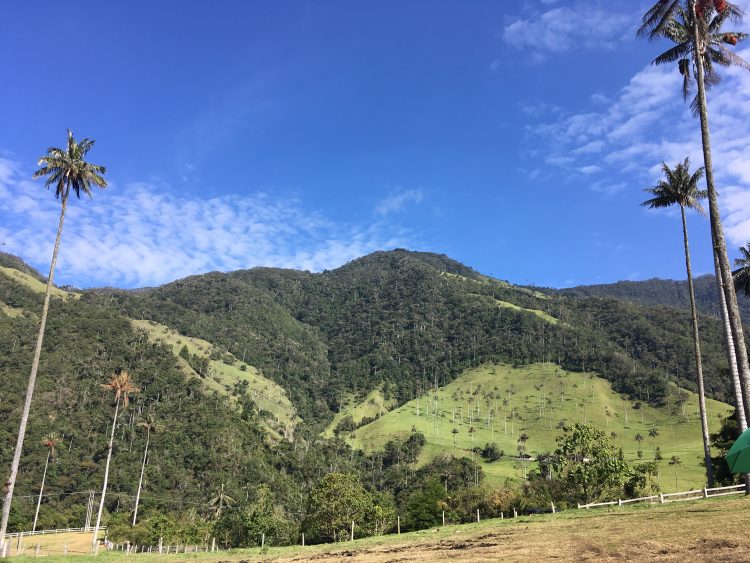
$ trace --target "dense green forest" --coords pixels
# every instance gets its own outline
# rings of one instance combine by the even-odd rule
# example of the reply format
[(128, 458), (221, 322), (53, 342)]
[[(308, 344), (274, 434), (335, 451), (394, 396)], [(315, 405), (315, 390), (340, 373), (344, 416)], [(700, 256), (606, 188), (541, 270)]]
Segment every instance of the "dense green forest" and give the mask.
[[(423, 507), (447, 501), (452, 486), (455, 514), (469, 513), (469, 504), (487, 500), (457, 492), (481, 481), (481, 471), (468, 459), (441, 458), (419, 468), (415, 463), (421, 444), (418, 435), (371, 454), (355, 452), (339, 440), (319, 436), (348, 395), (362, 396), (379, 387), (399, 405), (455, 378), (468, 368), (495, 361), (519, 366), (541, 361), (554, 362), (572, 371), (596, 371), (611, 382), (615, 390), (636, 401), (663, 404), (672, 390), (669, 380), (693, 389), (688, 312), (612, 299), (535, 291), (484, 276), (444, 256), (398, 250), (371, 254), (335, 270), (317, 273), (265, 268), (194, 276), (155, 288), (128, 292), (110, 288), (76, 292), (67, 287), (69, 299), (53, 298), (37, 387), (12, 516), (11, 529), (29, 528), (46, 450), (39, 442), (52, 430), (65, 438), (49, 473), (39, 527), (80, 526), (84, 521), (88, 491), (100, 489), (113, 408), (112, 399), (101, 387), (117, 367), (129, 370), (140, 390), (118, 420), (108, 511), (112, 532), (147, 541), (170, 521), (175, 538), (191, 541), (206, 537), (208, 525), (229, 544), (241, 543), (238, 530), (261, 529), (286, 530), (275, 541), (294, 541), (295, 534), (308, 529), (309, 538), (327, 539), (341, 531), (315, 528), (320, 518), (310, 516), (309, 499), (326, 496), (325, 485), (355, 496), (371, 533), (381, 532), (396, 508), (405, 515), (404, 528), (419, 527), (435, 516)], [(290, 441), (271, 439), (258, 420), (259, 410), (242, 384), (222, 395), (205, 384), (211, 373), (188, 375), (173, 349), (153, 341), (129, 319), (148, 319), (209, 342), (255, 368), (284, 388), (302, 420)], [(0, 466), (9, 464), (41, 307), (42, 294), (0, 271), (0, 375), (5, 383), (0, 389)], [(723, 401), (730, 397), (718, 321), (704, 316), (701, 320), (708, 392)], [(153, 434), (139, 529), (124, 526), (130, 516), (146, 437), (138, 423), (149, 413), (159, 421), (159, 430)], [(0, 266), (44, 278), (14, 257), (1, 255)], [(322, 480), (326, 474), (355, 475), (356, 487), (347, 478)]]
[[(265, 268), (190, 277), (161, 287), (136, 293), (108, 290), (86, 292), (83, 300), (114, 308), (131, 317), (151, 319), (219, 345), (255, 366), (285, 388), (307, 424), (329, 420), (346, 392), (363, 394), (381, 385), (402, 404), (435, 383), (442, 384), (456, 378), (464, 369), (489, 362), (502, 362), (519, 365), (551, 360), (570, 370), (596, 370), (612, 382), (616, 390), (656, 404), (665, 400), (669, 379), (693, 389), (688, 313), (659, 307), (648, 307), (613, 299), (577, 298), (516, 287), (480, 274), (444, 256), (398, 250), (373, 254), (321, 274)], [(713, 318), (702, 318), (708, 389), (713, 398), (726, 401), (730, 396), (718, 324)]]
[[(560, 290), (559, 293), (581, 297), (606, 297), (636, 302), (645, 305), (660, 305), (683, 309), (689, 309), (689, 302), (687, 282), (683, 280), (667, 280), (655, 278), (643, 281), (621, 281), (616, 283), (573, 287), (568, 289)], [(718, 318), (719, 314), (718, 293), (715, 276), (711, 274), (694, 278), (694, 285), (696, 304), (701, 313)], [(744, 319), (750, 318), (750, 299), (739, 292), (737, 296), (741, 314)], [(558, 293), (557, 289), (550, 292)]]

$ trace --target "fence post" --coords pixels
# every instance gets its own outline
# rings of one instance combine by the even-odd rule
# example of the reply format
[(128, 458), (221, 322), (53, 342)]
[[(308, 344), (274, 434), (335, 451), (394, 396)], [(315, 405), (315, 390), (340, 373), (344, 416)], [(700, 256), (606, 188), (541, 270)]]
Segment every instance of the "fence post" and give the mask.
[(261, 547), (263, 548), (265, 544), (265, 533), (262, 533), (261, 542)]
[(161, 537), (159, 538), (158, 547), (158, 551), (160, 555), (162, 553), (163, 543), (163, 537)]
[(517, 512), (515, 507), (513, 507), (513, 515), (515, 519), (517, 516)]
[(304, 548), (305, 544), (305, 535), (303, 531), (302, 536), (302, 545)]
[(501, 520), (505, 519), (504, 518), (504, 513), (505, 512), (501, 511)]
[(399, 536), (401, 532), (400, 527), (400, 517), (401, 516), (397, 515), (397, 533)]
[(555, 514), (556, 512), (556, 511), (555, 507), (554, 502), (551, 502), (552, 513)]
[(213, 536), (212, 541), (211, 551), (212, 553), (215, 551), (216, 547), (216, 538), (214, 537)]
[(445, 526), (445, 512), (443, 509), (442, 514), (442, 525)]
[(620, 506), (621, 508), (622, 504), (622, 500), (618, 498), (618, 506)]
[(35, 557), (38, 557), (40, 552), (40, 545), (41, 544), (37, 543), (35, 549)]
[(704, 486), (703, 490), (703, 494), (704, 498), (708, 498), (708, 492), (707, 487)]
[(581, 507), (580, 503), (577, 503), (577, 507), (580, 511)]
[(354, 539), (354, 528), (355, 524), (353, 519), (351, 525), (351, 532), (350, 541), (353, 541)]
[(665, 494), (661, 493), (659, 494), (660, 502), (660, 503), (664, 503), (664, 495)]
[(480, 512), (478, 507), (476, 511), (477, 523), (481, 522), (480, 521)]
[(67, 556), (68, 552), (68, 548), (67, 544), (65, 544), (63, 545), (64, 551), (64, 555)]

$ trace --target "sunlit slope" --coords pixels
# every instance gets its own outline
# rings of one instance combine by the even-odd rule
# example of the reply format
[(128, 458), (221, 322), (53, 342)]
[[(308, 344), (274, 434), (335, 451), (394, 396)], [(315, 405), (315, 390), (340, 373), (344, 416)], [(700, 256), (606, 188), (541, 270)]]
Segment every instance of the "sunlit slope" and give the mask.
[[(507, 477), (520, 478), (524, 469), (517, 459), (520, 435), (527, 435), (526, 452), (533, 457), (542, 452), (554, 450), (562, 425), (584, 422), (605, 430), (623, 451), (627, 461), (637, 461), (639, 449), (644, 460), (653, 460), (657, 446), (662, 454), (660, 481), (664, 491), (675, 490), (675, 472), (678, 488), (704, 484), (700, 422), (697, 412), (697, 395), (677, 389), (666, 406), (655, 408), (626, 400), (613, 391), (609, 382), (591, 374), (567, 372), (552, 364), (535, 364), (520, 369), (504, 365), (487, 366), (469, 370), (452, 383), (406, 404), (353, 432), (348, 438), (353, 446), (368, 450), (379, 449), (390, 439), (406, 435), (414, 429), (424, 432), (427, 442), (422, 461), (441, 454), (470, 455), (472, 447), (494, 442), (507, 454), (502, 460), (482, 466), (490, 479), (497, 481)], [(731, 410), (728, 405), (708, 399), (707, 403), (709, 424), (713, 432), (721, 425), (719, 419)], [(680, 464), (669, 464), (672, 456), (679, 458)], [(536, 466), (531, 461), (526, 469)]]
[(264, 425), (277, 438), (282, 437), (290, 439), (296, 426), (300, 421), (296, 411), (282, 387), (265, 377), (254, 367), (243, 362), (226, 352), (222, 352), (209, 342), (196, 338), (185, 336), (167, 326), (149, 320), (132, 320), (132, 324), (138, 329), (145, 331), (150, 341), (166, 344), (171, 347), (181, 366), (187, 375), (201, 377), (180, 355), (181, 350), (186, 346), (190, 355), (196, 355), (209, 360), (207, 373), (202, 378), (206, 386), (232, 398), (235, 396), (235, 387), (239, 385), (247, 385), (247, 393), (256, 405)]
[(354, 396), (349, 396), (345, 402), (344, 406), (336, 415), (323, 433), (325, 436), (330, 437), (334, 436), (335, 430), (344, 418), (351, 416), (354, 424), (359, 425), (366, 419), (374, 419), (382, 416), (388, 412), (394, 407), (396, 403), (394, 399), (386, 399), (383, 394), (382, 389), (379, 388), (372, 391), (362, 400), (357, 400)]
[[(10, 267), (0, 266), (0, 274), (5, 276), (32, 291), (39, 293), (44, 293), (47, 285), (29, 274)], [(73, 292), (63, 290), (53, 286), (51, 290), (51, 296), (66, 300), (71, 299), (76, 299), (80, 298), (80, 294)]]

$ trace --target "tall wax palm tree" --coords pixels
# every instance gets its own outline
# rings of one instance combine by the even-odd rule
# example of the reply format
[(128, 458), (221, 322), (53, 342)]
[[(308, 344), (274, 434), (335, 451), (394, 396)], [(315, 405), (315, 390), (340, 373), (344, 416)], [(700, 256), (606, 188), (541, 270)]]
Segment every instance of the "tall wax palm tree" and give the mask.
[(68, 199), (72, 188), (79, 199), (82, 192), (90, 196), (92, 192), (92, 185), (104, 188), (108, 185), (102, 176), (106, 173), (105, 167), (86, 162), (85, 158), (95, 141), (85, 138), (77, 143), (72, 132), (68, 129), (68, 139), (65, 149), (50, 147), (45, 156), (41, 157), (38, 164), (41, 168), (33, 174), (33, 178), (48, 176), (45, 184), (48, 188), (54, 184), (56, 198), (61, 199), (61, 213), (48, 276), (38, 335), (21, 418), (18, 435), (3, 503), (2, 518), (0, 522), (0, 556), (5, 554), (5, 538), (14, 488), (18, 471), (40, 358), (56, 264)]
[[(716, 67), (739, 66), (750, 70), (750, 64), (731, 51), (726, 45), (735, 45), (749, 36), (745, 33), (735, 32), (724, 32), (720, 29), (727, 20), (739, 20), (743, 14), (741, 9), (734, 4), (723, 0), (658, 0), (644, 16), (637, 35), (653, 40), (665, 38), (676, 44), (654, 60), (654, 65), (678, 62), (678, 68), (683, 78), (683, 96), (687, 96), (694, 79), (697, 84), (697, 94), (693, 105), (700, 118), (700, 123), (713, 247), (717, 266), (717, 283), (723, 293), (726, 306), (725, 322), (731, 332), (731, 338), (727, 340), (727, 351), (731, 366), (733, 361), (731, 355), (733, 349), (742, 383), (743, 402), (737, 401), (738, 413), (741, 408), (750, 409), (750, 368), (739, 311), (728, 259), (714, 181), (706, 95), (706, 89), (718, 81)], [(745, 416), (750, 418), (746, 409)]]
[(57, 447), (62, 441), (56, 433), (49, 433), (41, 442), (47, 449), (47, 455), (41, 484), (32, 529), (32, 533), (35, 532), (37, 524), (40, 507), (43, 494), (47, 471), (51, 457), (53, 459), (57, 452)]
[(124, 409), (129, 404), (129, 395), (140, 392), (139, 388), (134, 385), (128, 372), (124, 370), (117, 370), (108, 383), (100, 385), (103, 389), (112, 391), (115, 396), (115, 407), (110, 438), (108, 446), (108, 451), (101, 497), (92, 541), (92, 548), (94, 553), (98, 553), (98, 536), (108, 483), (108, 479), (118, 413), (121, 401)]
[(149, 452), (150, 436), (151, 432), (156, 432), (161, 429), (161, 427), (150, 412), (138, 425), (146, 430), (146, 441), (142, 465), (136, 498), (132, 524), (134, 527), (136, 524), (140, 498), (148, 453)]
[(679, 205), (681, 213), (685, 260), (691, 309), (691, 314), (694, 349), (704, 450), (704, 456), (708, 486), (713, 487), (713, 474), (710, 451), (710, 440), (706, 414), (704, 382), (696, 306), (690, 256), (687, 226), (685, 209), (692, 209), (701, 214), (705, 214), (699, 200), (705, 198), (706, 193), (698, 188), (698, 183), (703, 175), (703, 169), (699, 168), (692, 175), (690, 171), (689, 160), (687, 157), (683, 163), (678, 163), (673, 170), (665, 163), (661, 164), (665, 178), (659, 181), (655, 187), (645, 189), (654, 196), (641, 204), (650, 208), (666, 208), (675, 205)]

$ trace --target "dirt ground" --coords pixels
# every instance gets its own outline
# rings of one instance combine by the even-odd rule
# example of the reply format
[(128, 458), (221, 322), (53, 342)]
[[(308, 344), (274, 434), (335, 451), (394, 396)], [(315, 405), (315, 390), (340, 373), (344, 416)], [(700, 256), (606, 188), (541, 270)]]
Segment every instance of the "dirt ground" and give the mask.
[[(728, 497), (721, 499), (638, 507), (568, 511), (554, 515), (532, 516), (447, 527), (325, 545), (240, 549), (227, 552), (171, 555), (136, 555), (134, 561), (157, 559), (166, 563), (181, 561), (221, 563), (247, 563), (259, 561), (290, 562), (309, 562), (386, 563), (448, 561), (477, 563), (495, 561), (717, 561), (750, 562), (750, 498)], [(123, 560), (124, 554), (103, 552), (97, 558), (100, 563)], [(47, 563), (71, 561), (71, 553), (61, 557), (50, 550)]]
[[(523, 522), (502, 521), (469, 527), (481, 529), (458, 529), (444, 537), (421, 537), (352, 549), (340, 548), (290, 557), (274, 558), (274, 561), (292, 562), (313, 561), (320, 563), (345, 561), (353, 563), (393, 563), (411, 561), (451, 561), (476, 563), (502, 560), (517, 561), (545, 560), (574, 561), (619, 561), (628, 560), (695, 561), (721, 560), (750, 562), (750, 499), (718, 503), (704, 502), (667, 510), (656, 508), (625, 512), (610, 512), (587, 518), (549, 517), (525, 518)], [(442, 536), (437, 530), (432, 536)]]

